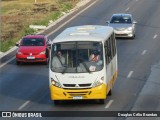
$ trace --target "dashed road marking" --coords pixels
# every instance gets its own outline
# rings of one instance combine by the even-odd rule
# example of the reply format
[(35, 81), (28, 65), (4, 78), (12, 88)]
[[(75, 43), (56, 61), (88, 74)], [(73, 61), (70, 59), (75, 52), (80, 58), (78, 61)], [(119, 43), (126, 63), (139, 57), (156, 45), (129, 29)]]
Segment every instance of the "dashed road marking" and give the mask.
[(22, 110), (24, 107), (30, 103), (29, 99), (28, 101), (27, 101), (18, 108), (18, 110)]
[(129, 7), (124, 11), (128, 11), (130, 8)]
[(141, 55), (145, 55), (147, 51), (148, 50), (144, 50), (141, 54)]
[(153, 38), (154, 39), (156, 39), (158, 35), (156, 33)]
[(110, 100), (106, 105), (105, 107), (106, 109), (109, 108), (114, 101), (115, 100)]
[(135, 71), (130, 71), (127, 77), (128, 78), (130, 78), (134, 72)]

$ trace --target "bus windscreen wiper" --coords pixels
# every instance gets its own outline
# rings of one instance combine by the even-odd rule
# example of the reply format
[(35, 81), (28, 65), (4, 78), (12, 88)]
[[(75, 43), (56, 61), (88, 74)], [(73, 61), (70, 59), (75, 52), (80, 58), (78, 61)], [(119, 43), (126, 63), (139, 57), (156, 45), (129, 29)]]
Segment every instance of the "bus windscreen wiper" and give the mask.
[(66, 72), (67, 68), (67, 66), (63, 65), (64, 69), (63, 68), (62, 74), (64, 74)]
[(68, 67), (64, 65), (60, 59), (57, 53), (56, 55), (62, 66), (63, 68), (64, 66), (63, 72), (62, 70), (62, 74), (64, 74), (67, 68)]
[(83, 59), (79, 59), (80, 61), (80, 63), (82, 63), (88, 73), (90, 73), (90, 71), (88, 67), (84, 61)]

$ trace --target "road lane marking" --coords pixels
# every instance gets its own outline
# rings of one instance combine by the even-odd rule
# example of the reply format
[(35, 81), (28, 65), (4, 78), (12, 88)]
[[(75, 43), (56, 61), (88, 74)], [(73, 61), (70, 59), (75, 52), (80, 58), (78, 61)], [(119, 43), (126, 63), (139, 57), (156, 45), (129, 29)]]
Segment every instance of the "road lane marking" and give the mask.
[(29, 99), (28, 101), (27, 101), (18, 108), (18, 110), (22, 110), (24, 107), (30, 103)]
[(128, 11), (130, 8), (129, 7), (124, 11)]
[(16, 56), (13, 57), (4, 63), (0, 65), (0, 68), (7, 64), (16, 58), (14, 57)]
[(145, 55), (147, 51), (148, 50), (144, 50), (141, 54), (141, 55)]
[(127, 77), (128, 78), (130, 78), (132, 75), (134, 71), (130, 71)]
[(158, 35), (156, 33), (153, 38), (154, 39), (156, 39)]
[(78, 13), (72, 17), (67, 21), (62, 24), (53, 31), (45, 36), (47, 36), (47, 37), (59, 30), (61, 28), (75, 18), (86, 10), (98, 1), (99, 0), (97, 0), (95, 1), (85, 8)]
[(105, 107), (106, 109), (109, 108), (114, 101), (115, 100), (110, 100), (106, 105)]

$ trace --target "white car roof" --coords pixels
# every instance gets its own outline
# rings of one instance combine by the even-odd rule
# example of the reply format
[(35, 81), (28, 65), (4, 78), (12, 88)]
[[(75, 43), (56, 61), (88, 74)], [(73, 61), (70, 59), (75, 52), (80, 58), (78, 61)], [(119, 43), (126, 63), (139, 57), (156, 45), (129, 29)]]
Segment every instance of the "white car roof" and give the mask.
[(121, 13), (117, 13), (115, 14), (111, 15), (113, 16), (133, 16), (131, 14)]

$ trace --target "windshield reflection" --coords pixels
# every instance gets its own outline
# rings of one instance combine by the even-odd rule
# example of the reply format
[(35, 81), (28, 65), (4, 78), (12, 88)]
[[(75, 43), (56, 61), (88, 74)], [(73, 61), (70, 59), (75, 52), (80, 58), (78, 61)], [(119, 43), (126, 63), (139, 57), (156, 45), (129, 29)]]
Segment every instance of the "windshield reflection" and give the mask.
[(52, 45), (51, 56), (51, 60), (50, 65), (51, 69), (53, 72), (64, 73), (87, 73), (94, 72), (102, 70), (103, 66), (103, 54), (102, 43), (100, 42), (90, 42), (87, 41), (83, 42), (69, 42), (57, 43)]

